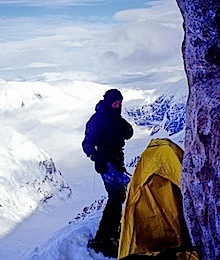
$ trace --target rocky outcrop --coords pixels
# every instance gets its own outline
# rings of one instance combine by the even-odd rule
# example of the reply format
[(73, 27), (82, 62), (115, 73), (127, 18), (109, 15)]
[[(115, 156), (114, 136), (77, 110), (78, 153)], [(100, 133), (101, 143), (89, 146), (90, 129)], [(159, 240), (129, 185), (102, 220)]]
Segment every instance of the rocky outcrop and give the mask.
[(182, 50), (186, 74), (188, 79), (189, 93), (186, 109), (186, 123), (185, 150), (183, 163), (182, 188), (185, 218), (191, 235), (192, 241), (201, 260), (216, 260), (220, 259), (220, 0), (177, 0), (181, 12), (183, 16), (184, 21), (183, 25), (185, 33)]

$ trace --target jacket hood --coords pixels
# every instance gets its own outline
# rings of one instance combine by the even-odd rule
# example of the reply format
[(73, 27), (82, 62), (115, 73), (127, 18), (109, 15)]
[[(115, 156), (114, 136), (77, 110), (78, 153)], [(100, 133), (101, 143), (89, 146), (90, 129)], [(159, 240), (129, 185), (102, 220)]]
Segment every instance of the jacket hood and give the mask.
[(101, 100), (96, 104), (95, 111), (98, 113), (107, 115), (112, 116), (110, 115), (114, 116), (121, 115), (121, 108), (119, 109), (113, 108), (106, 102), (104, 101), (106, 100)]

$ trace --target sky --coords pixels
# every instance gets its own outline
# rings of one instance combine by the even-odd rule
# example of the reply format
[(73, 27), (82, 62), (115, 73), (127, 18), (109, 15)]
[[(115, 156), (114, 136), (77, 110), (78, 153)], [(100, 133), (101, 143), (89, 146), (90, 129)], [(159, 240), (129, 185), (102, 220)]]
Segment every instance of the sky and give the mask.
[(107, 1), (100, 0), (90, 1), (86, 0), (82, 1), (76, 1), (72, 0), (68, 1), (58, 1), (60, 0), (52, 1), (47, 1), (0, 1), (1, 7), (1, 14), (9, 16), (38, 16), (55, 15), (64, 14), (77, 17), (81, 17), (89, 20), (89, 17), (111, 17), (116, 12), (126, 9), (134, 9), (142, 7), (146, 7), (148, 1), (144, 0), (139, 0), (135, 1), (127, 0), (115, 1), (117, 0)]
[(182, 61), (180, 51), (183, 34), (182, 27), (182, 19), (175, 0), (152, 1), (140, 0), (134, 1), (130, 0), (110, 1), (99, 0), (95, 1), (58, 1), (11, 1), (0, 1), (0, 28), (1, 32), (0, 41), (0, 77), (6, 80), (12, 80), (16, 79), (22, 81), (43, 79), (41, 80), (48, 81), (54, 78), (64, 78), (94, 81), (104, 83), (114, 82), (142, 75), (153, 69), (168, 65), (172, 67), (182, 67)]

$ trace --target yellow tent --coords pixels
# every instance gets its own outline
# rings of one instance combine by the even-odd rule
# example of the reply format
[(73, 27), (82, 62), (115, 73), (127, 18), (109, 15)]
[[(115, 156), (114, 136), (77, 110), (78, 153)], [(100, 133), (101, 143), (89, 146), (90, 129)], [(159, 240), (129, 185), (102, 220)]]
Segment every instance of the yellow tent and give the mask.
[[(130, 255), (140, 255), (157, 256), (162, 250), (169, 249), (179, 249), (176, 251), (181, 251), (180, 249), (190, 244), (190, 241), (182, 212), (182, 199), (180, 189), (181, 167), (183, 152), (181, 148), (168, 139), (153, 139), (142, 154), (132, 177), (129, 187), (121, 225), (121, 232), (119, 244), (118, 259), (125, 258)], [(190, 260), (198, 259), (195, 253), (185, 251), (181, 253), (177, 253), (178, 259), (188, 259), (190, 254)]]

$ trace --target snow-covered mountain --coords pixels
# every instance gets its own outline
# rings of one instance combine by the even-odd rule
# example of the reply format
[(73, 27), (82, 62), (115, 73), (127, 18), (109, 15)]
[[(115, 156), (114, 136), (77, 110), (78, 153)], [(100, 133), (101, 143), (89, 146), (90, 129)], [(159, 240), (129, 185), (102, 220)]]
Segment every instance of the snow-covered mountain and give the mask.
[(0, 210), (1, 214), (0, 223), (1, 228), (0, 233), (1, 236), (10, 231), (16, 225), (31, 214), (39, 207), (44, 207), (44, 203), (49, 203), (54, 200), (66, 200), (71, 197), (72, 193), (70, 186), (67, 183), (62, 176), (61, 172), (56, 167), (54, 161), (50, 158), (48, 154), (41, 150), (29, 140), (11, 128), (6, 126), (1, 126), (0, 133), (1, 138), (0, 149), (0, 156), (1, 160), (0, 169), (0, 189), (1, 193), (0, 200)]
[[(1, 137), (0, 142), (1, 167), (0, 180), (1, 199), (0, 197), (1, 222), (0, 235), (1, 233), (0, 257), (7, 259), (45, 259), (50, 260), (61, 259), (104, 259), (102, 255), (92, 255), (86, 248), (87, 241), (95, 232), (105, 200), (101, 197), (106, 195), (99, 175), (94, 172), (93, 165), (83, 153), (81, 147), (85, 124), (94, 111), (95, 105), (102, 98), (105, 91), (113, 86), (89, 82), (66, 81), (42, 82), (7, 82), (1, 79), (0, 84)], [(120, 87), (124, 97), (123, 108), (123, 116), (132, 123), (135, 131), (134, 137), (126, 143), (125, 150), (126, 165), (129, 172), (132, 172), (142, 152), (152, 138), (169, 138), (183, 148), (185, 120), (185, 104), (187, 95), (186, 80), (178, 77), (152, 85), (147, 84), (141, 88), (127, 87)], [(25, 236), (33, 227), (35, 222), (39, 226), (37, 232), (33, 232), (32, 241), (29, 241), (30, 235)], [(52, 223), (59, 219), (60, 222), (54, 231)], [(40, 223), (38, 218), (43, 219)], [(26, 232), (28, 222), (29, 228)], [(12, 250), (15, 246), (16, 250)]]
[[(168, 84), (167, 92), (153, 93), (154, 100), (149, 101), (139, 102), (135, 105), (130, 105), (126, 107), (126, 112), (130, 120), (139, 126), (143, 126), (145, 129), (149, 129), (151, 133), (150, 132), (151, 137), (161, 130), (167, 131), (168, 135), (171, 136), (183, 130), (185, 125), (185, 106), (187, 95), (185, 85), (185, 79), (183, 79), (178, 82)], [(177, 89), (175, 93), (170, 90)]]

